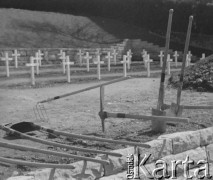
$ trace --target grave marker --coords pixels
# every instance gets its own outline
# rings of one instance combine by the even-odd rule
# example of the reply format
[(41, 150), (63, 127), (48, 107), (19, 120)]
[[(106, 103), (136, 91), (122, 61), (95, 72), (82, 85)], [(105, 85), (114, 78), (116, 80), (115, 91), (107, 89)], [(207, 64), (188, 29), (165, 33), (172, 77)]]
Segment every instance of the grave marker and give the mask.
[(58, 58), (62, 60), (62, 62), (63, 74), (67, 73), (66, 72), (65, 66), (66, 56), (65, 52), (63, 52), (61, 56), (61, 57)]
[(11, 55), (14, 57), (15, 63), (15, 68), (18, 68), (18, 57), (22, 55), (17, 53), (19, 52), (15, 49), (13, 54)]
[(64, 50), (60, 49), (60, 53), (58, 55), (60, 58), (63, 54), (63, 51)]
[(146, 61), (147, 67), (147, 77), (150, 77), (150, 63), (154, 61), (151, 59), (150, 60), (150, 55), (148, 53)]
[(84, 53), (80, 48), (79, 51), (77, 54), (79, 57), (79, 63), (81, 67), (82, 65), (82, 61)]
[(66, 60), (65, 65), (67, 68), (67, 82), (70, 83), (71, 82), (70, 77), (70, 65), (74, 65), (74, 62), (70, 62), (70, 57), (68, 56), (66, 56)]
[(201, 60), (205, 59), (205, 53), (202, 53), (202, 57), (199, 59)]
[(127, 56), (125, 55), (123, 55), (123, 61), (120, 62), (123, 64), (123, 76), (126, 77), (127, 77), (127, 71), (126, 64), (128, 64)]
[(174, 55), (173, 55), (175, 59), (175, 65), (177, 68), (178, 64), (177, 66), (179, 54), (178, 55), (177, 51), (175, 51)]
[(30, 57), (30, 64), (26, 64), (26, 66), (31, 67), (31, 83), (34, 87), (35, 83), (34, 67), (36, 66), (39, 66), (39, 63), (34, 63), (34, 61), (33, 57)]
[(101, 78), (101, 76), (100, 72), (101, 68), (100, 65), (105, 63), (102, 61), (100, 61), (100, 55), (97, 56), (97, 61), (93, 63), (96, 64), (97, 64), (97, 72), (98, 80), (102, 79)]
[(39, 58), (40, 56), (39, 62), (39, 66), (43, 65), (41, 63), (42, 58), (43, 60), (42, 56), (44, 56), (44, 52), (43, 54), (39, 48), (38, 53)]
[(132, 55), (131, 49), (127, 52), (127, 57), (126, 55), (128, 62), (127, 67), (128, 71), (130, 68)]
[(116, 63), (118, 52), (117, 54), (116, 49), (113, 49), (112, 56), (113, 54), (114, 65), (116, 65), (117, 61)]
[(6, 72), (6, 76), (9, 77), (10, 76), (9, 67), (9, 61), (13, 60), (13, 58), (10, 58), (8, 52), (6, 52), (5, 55), (5, 57), (2, 57), (1, 60), (4, 61), (5, 61)]
[(160, 58), (160, 67), (162, 67), (163, 63), (163, 58), (164, 56), (163, 51), (160, 51), (160, 54), (158, 55)]
[(106, 57), (108, 64), (107, 62), (108, 67), (108, 71), (112, 70), (111, 69), (111, 59), (114, 57), (110, 55), (112, 54), (109, 52), (108, 52)]
[(170, 58), (170, 54), (168, 54), (167, 59), (167, 74), (170, 75), (171, 74), (170, 69), (170, 62), (174, 61)]
[(36, 66), (36, 74), (39, 75), (39, 68), (40, 64), (39, 63), (41, 59), (41, 57), (40, 57), (38, 52), (37, 52), (35, 57), (32, 57), (33, 60), (36, 60), (36, 64), (38, 64), (38, 66)]
[(89, 56), (89, 52), (86, 52), (86, 56), (83, 57), (86, 59), (87, 72), (91, 71), (90, 70), (89, 64), (91, 64), (89, 62), (91, 58), (92, 60), (92, 56)]
[(145, 68), (147, 68), (146, 59), (147, 61), (147, 54), (148, 56), (147, 51), (145, 51), (145, 53), (143, 55), (143, 60)]
[(191, 64), (191, 58), (189, 54), (187, 54), (186, 57), (186, 67), (190, 66)]

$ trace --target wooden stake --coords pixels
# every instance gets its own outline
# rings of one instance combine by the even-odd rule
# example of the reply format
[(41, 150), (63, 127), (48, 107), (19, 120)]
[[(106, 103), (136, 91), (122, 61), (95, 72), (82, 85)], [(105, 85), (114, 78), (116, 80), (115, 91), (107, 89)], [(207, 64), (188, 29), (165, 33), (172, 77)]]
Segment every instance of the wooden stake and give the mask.
[(97, 64), (97, 72), (98, 80), (102, 79), (101, 78), (101, 74), (100, 72), (101, 68), (100, 65), (105, 63), (102, 61), (100, 61), (100, 55), (97, 55), (97, 61), (93, 63), (96, 64)]
[(6, 76), (9, 77), (10, 76), (9, 65), (9, 61), (12, 61), (13, 59), (14, 58), (9, 58), (9, 55), (7, 51), (5, 54), (5, 57), (2, 57), (1, 60), (4, 61), (5, 61), (6, 72)]
[(26, 66), (31, 67), (31, 83), (34, 87), (35, 83), (35, 79), (34, 72), (34, 68), (35, 66), (39, 66), (39, 64), (38, 63), (34, 63), (34, 61), (33, 57), (30, 57), (30, 64), (26, 64)]
[(120, 62), (123, 64), (123, 76), (126, 77), (127, 77), (127, 71), (126, 64), (128, 63), (126, 55), (123, 55), (123, 61)]
[(14, 54), (11, 55), (14, 57), (15, 63), (15, 68), (18, 68), (18, 57), (21, 55), (17, 53), (19, 52), (16, 50), (14, 50)]
[[(105, 86), (101, 86), (100, 89), (100, 112), (103, 113), (104, 111), (104, 98)], [(101, 118), (102, 124), (102, 132), (106, 131), (105, 130), (105, 123), (104, 122), (105, 118)]]

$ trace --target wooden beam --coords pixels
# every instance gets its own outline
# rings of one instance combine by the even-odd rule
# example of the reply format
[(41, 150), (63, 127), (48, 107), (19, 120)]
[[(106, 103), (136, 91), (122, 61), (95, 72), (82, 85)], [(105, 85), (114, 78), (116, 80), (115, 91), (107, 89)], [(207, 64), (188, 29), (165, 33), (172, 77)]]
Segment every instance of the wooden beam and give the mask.
[(118, 153), (109, 152), (98, 150), (94, 150), (85, 148), (81, 148), (73, 146), (62, 144), (58, 143), (45, 140), (30, 136), (12, 129), (5, 126), (0, 125), (0, 129), (4, 130), (4, 131), (8, 132), (13, 135), (18, 137), (30, 140), (36, 142), (48, 145), (51, 145), (57, 147), (70, 149), (78, 151), (87, 152), (95, 153), (100, 154), (107, 154), (112, 156), (121, 157), (122, 155)]
[(8, 158), (0, 157), (0, 162), (11, 164), (22, 165), (33, 167), (46, 168), (51, 168), (66, 169), (74, 169), (76, 168), (72, 165), (68, 164), (58, 164), (44, 163), (40, 163), (32, 162), (24, 161), (13, 159)]
[(61, 157), (74, 158), (80, 160), (84, 160), (98, 163), (103, 164), (109, 164), (109, 162), (105, 160), (101, 160), (87, 157), (79, 156), (66, 153), (61, 152), (51, 151), (43, 149), (40, 149), (32, 147), (20, 145), (15, 144), (11, 143), (3, 142), (0, 141), (0, 147), (8, 148), (12, 149), (16, 149), (22, 151), (28, 151), (40, 153), (44, 154), (53, 155)]
[(49, 129), (42, 126), (40, 126), (33, 123), (36, 127), (37, 125), (36, 130), (37, 128), (41, 128), (39, 129), (47, 132), (50, 133), (57, 135), (61, 135), (67, 137), (77, 138), (82, 139), (94, 141), (98, 141), (103, 142), (112, 143), (128, 145), (133, 146), (137, 146), (146, 148), (150, 148), (150, 145), (140, 143), (124, 141), (119, 140), (115, 140), (103, 138), (91, 136), (81, 135), (73, 134), (60, 131)]
[[(206, 105), (208, 106), (200, 105), (182, 105), (183, 109), (213, 109), (213, 106), (209, 105), (211, 106)], [(172, 105), (164, 104), (163, 106), (164, 110), (167, 109), (169, 109), (171, 106)]]

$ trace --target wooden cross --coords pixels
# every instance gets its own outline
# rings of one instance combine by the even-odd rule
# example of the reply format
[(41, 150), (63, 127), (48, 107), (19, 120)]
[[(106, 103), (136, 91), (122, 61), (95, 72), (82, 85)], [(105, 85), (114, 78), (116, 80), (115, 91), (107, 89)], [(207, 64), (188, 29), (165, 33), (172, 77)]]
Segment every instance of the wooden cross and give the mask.
[(111, 59), (114, 57), (110, 55), (112, 54), (109, 52), (108, 51), (106, 58), (108, 62), (107, 64), (108, 66), (108, 71), (112, 70), (111, 69), (110, 64), (111, 66)]
[(114, 64), (115, 66), (117, 62), (116, 63), (118, 52), (117, 54), (116, 49), (113, 49), (112, 56), (113, 54)]
[(43, 65), (41, 63), (42, 57), (44, 54), (44, 52), (43, 54), (39, 48), (38, 53), (39, 58), (40, 56), (39, 62), (39, 66)]
[(186, 57), (186, 67), (190, 66), (191, 64), (191, 58), (190, 54), (187, 54)]
[(82, 61), (84, 53), (83, 52), (80, 48), (79, 51), (77, 54), (79, 57), (79, 63), (81, 67), (82, 65)]
[(105, 63), (102, 61), (100, 61), (100, 55), (97, 56), (97, 61), (93, 63), (96, 64), (97, 64), (97, 70), (98, 80), (102, 79), (101, 78), (100, 72), (101, 68), (100, 65)]
[(91, 64), (89, 62), (91, 58), (92, 60), (92, 56), (89, 56), (89, 52), (86, 52), (86, 56), (84, 56), (84, 59), (86, 59), (87, 72), (89, 72), (90, 68), (89, 64)]
[(162, 67), (163, 63), (163, 58), (164, 56), (163, 51), (160, 51), (160, 54), (158, 55), (160, 58), (160, 67)]
[(63, 51), (64, 50), (60, 49), (60, 53), (58, 55), (60, 58), (63, 54)]
[(171, 74), (170, 69), (170, 62), (174, 61), (170, 58), (170, 54), (168, 54), (167, 59), (167, 74), (170, 75)]
[(66, 62), (64, 63), (67, 68), (67, 82), (70, 83), (71, 82), (70, 77), (70, 65), (74, 65), (74, 62), (70, 62), (70, 60), (69, 56), (66, 56)]
[(173, 55), (175, 59), (175, 66), (177, 67), (178, 60), (179, 54), (178, 55), (177, 51), (175, 51), (174, 55)]
[(147, 54), (147, 59), (145, 60), (147, 65), (147, 77), (150, 77), (150, 63), (154, 61), (151, 59), (150, 60), (150, 56), (151, 55)]
[(202, 57), (199, 59), (201, 60), (205, 59), (205, 53), (202, 53)]
[(18, 68), (18, 57), (22, 54), (18, 54), (18, 51), (16, 50), (13, 51), (15, 52), (11, 55), (14, 56), (15, 64), (15, 68)]
[(30, 64), (26, 64), (26, 66), (31, 67), (31, 83), (34, 87), (35, 83), (35, 78), (34, 73), (34, 69), (35, 65), (37, 68), (39, 65), (39, 63), (34, 63), (34, 61), (33, 57), (30, 57)]
[(143, 57), (143, 60), (145, 68), (147, 68), (146, 59), (147, 61), (147, 54), (148, 56), (147, 51), (145, 51), (142, 57)]
[(127, 77), (127, 71), (126, 64), (128, 64), (127, 56), (125, 55), (123, 55), (123, 61), (120, 62), (123, 64), (123, 76), (126, 77)]
[(64, 51), (61, 56), (61, 57), (58, 58), (62, 60), (63, 74), (67, 73), (66, 72), (65, 67), (66, 55)]
[(13, 58), (9, 58), (8, 52), (6, 52), (5, 55), (5, 57), (2, 57), (1, 60), (4, 61), (5, 61), (6, 71), (6, 76), (9, 77), (10, 76), (9, 67), (9, 61), (13, 60)]
[(40, 57), (38, 52), (37, 52), (35, 57), (32, 57), (33, 60), (36, 60), (36, 64), (38, 64), (38, 66), (36, 66), (36, 74), (39, 75), (39, 68), (40, 64), (39, 63), (42, 58), (41, 59), (41, 55)]
[(130, 68), (132, 55), (131, 49), (127, 52), (127, 57), (126, 55), (128, 62), (127, 67), (128, 71)]

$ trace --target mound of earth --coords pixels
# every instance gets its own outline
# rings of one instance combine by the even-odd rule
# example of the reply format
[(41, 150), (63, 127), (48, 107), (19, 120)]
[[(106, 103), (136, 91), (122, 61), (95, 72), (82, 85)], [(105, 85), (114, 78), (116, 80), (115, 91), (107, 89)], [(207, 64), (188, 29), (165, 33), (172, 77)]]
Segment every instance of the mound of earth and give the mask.
[[(185, 71), (184, 79), (183, 84), (183, 89), (192, 89), (196, 90), (200, 92), (213, 92), (213, 58), (210, 59), (202, 60), (199, 61), (195, 64), (186, 68)], [(178, 87), (179, 81), (180, 72), (172, 75), (169, 79), (169, 84), (173, 86), (174, 87)]]

